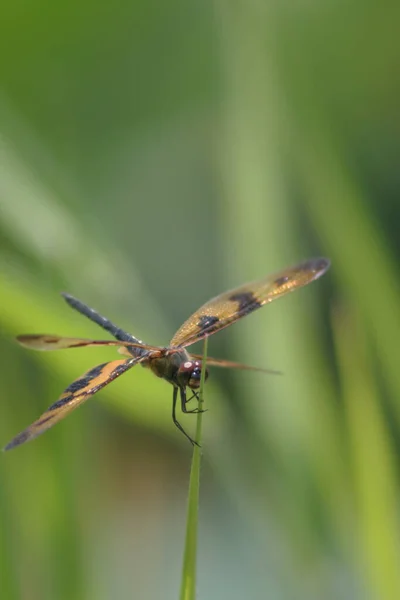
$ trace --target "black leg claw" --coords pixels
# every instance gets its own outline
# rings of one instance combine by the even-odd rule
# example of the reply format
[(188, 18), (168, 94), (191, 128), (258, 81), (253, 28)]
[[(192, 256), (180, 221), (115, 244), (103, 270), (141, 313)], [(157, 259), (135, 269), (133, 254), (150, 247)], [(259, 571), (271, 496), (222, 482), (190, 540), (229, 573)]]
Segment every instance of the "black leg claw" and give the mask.
[(198, 401), (199, 397), (198, 393), (194, 392), (192, 396), (189, 398), (185, 400), (185, 404), (186, 404), (192, 400), (192, 399), (196, 398)]
[(176, 406), (178, 391), (180, 391), (181, 401), (181, 409), (184, 414), (193, 413), (206, 412), (208, 409), (202, 409), (196, 408), (192, 410), (186, 410), (186, 403), (194, 397), (199, 398), (198, 394), (195, 391), (193, 395), (189, 400), (186, 400), (185, 389), (181, 388), (174, 387), (173, 395), (172, 410), (172, 418), (174, 423), (179, 430), (183, 433), (193, 446), (201, 447), (200, 444), (190, 437), (186, 432), (178, 421), (176, 417)]

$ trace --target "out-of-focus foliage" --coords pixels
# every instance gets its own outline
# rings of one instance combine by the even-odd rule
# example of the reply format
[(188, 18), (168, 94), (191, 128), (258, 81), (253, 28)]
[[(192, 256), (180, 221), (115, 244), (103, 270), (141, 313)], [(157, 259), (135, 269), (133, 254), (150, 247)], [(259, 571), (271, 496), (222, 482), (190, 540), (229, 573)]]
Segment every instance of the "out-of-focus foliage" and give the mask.
[[(284, 377), (267, 377), (254, 373), (213, 373), (206, 387), (208, 411), (203, 418), (205, 466), (202, 471), (198, 598), (397, 600), (400, 596), (399, 500), (400, 370), (397, 365), (400, 324), (399, 255), (399, 124), (400, 4), (385, 2), (266, 3), (261, 1), (169, 2), (5, 2), (0, 9), (0, 376), (2, 381), (0, 435), (4, 443), (41, 413), (75, 377), (116, 353), (94, 349), (34, 354), (13, 344), (12, 336), (29, 331), (103, 337), (102, 331), (66, 307), (58, 293), (66, 289), (149, 343), (166, 344), (179, 324), (204, 301), (225, 289), (317, 254), (330, 256), (333, 268), (319, 282), (257, 313), (210, 339), (209, 353), (284, 371)], [(2, 599), (83, 600), (177, 598), (179, 593), (190, 448), (170, 420), (171, 389), (138, 366), (38, 440), (0, 457), (0, 574)]]

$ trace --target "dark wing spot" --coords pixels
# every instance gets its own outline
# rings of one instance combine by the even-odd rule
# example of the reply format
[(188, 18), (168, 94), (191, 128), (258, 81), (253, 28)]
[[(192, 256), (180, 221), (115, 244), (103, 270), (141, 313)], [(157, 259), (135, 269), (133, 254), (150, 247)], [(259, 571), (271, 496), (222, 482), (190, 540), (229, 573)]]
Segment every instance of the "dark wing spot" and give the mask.
[(229, 301), (238, 302), (238, 309), (241, 314), (243, 313), (246, 314), (262, 306), (262, 304), (257, 300), (252, 292), (244, 292), (235, 294), (229, 297)]
[(65, 392), (69, 392), (74, 393), (84, 388), (88, 385), (92, 379), (93, 378), (89, 377), (86, 376), (82, 378), (77, 380), (72, 383), (66, 388)]
[(217, 323), (218, 323), (219, 319), (217, 316), (209, 315), (202, 315), (199, 320), (197, 324), (197, 327), (198, 325), (200, 331), (204, 331), (206, 330), (210, 332), (213, 330), (213, 326)]
[(85, 374), (85, 376), (73, 382), (65, 389), (64, 394), (68, 394), (65, 396), (63, 395), (60, 399), (51, 405), (48, 409), (48, 411), (52, 411), (57, 409), (68, 403), (74, 396), (80, 390), (86, 388), (93, 379), (100, 375), (104, 367), (108, 363), (104, 363), (95, 367)]
[[(91, 370), (83, 377), (75, 381), (68, 386), (59, 400), (58, 400), (49, 407), (46, 412), (55, 410), (67, 404), (76, 397), (76, 393), (88, 386), (90, 382), (102, 373), (103, 369), (108, 363), (104, 363), (97, 366)], [(108, 376), (106, 380), (101, 382), (96, 386), (92, 387), (82, 394), (93, 394), (104, 386), (106, 382), (112, 381), (127, 370), (127, 362), (117, 366)]]
[(127, 370), (127, 366), (126, 363), (122, 363), (124, 364), (119, 365), (111, 372), (110, 377), (112, 380), (116, 378)]
[(35, 426), (41, 426), (47, 422), (54, 417), (51, 415), (43, 418), (35, 424), (37, 425)]
[(74, 393), (84, 388), (95, 378), (100, 375), (104, 367), (107, 363), (102, 364), (95, 367), (85, 374), (85, 376), (77, 380), (72, 383), (66, 388), (65, 392), (69, 392)]
[(69, 402), (74, 398), (74, 394), (69, 394), (68, 396), (62, 397), (54, 403), (48, 408), (46, 412), (57, 410), (59, 408), (60, 408)]
[(5, 446), (4, 450), (9, 450), (13, 448), (22, 444), (29, 439), (30, 435), (29, 431), (25, 430), (16, 436), (10, 443)]
[(75, 392), (78, 392), (84, 388), (92, 381), (93, 377), (88, 377), (86, 374), (85, 377), (81, 377), (81, 379), (78, 379), (70, 384), (65, 391), (66, 392), (70, 392), (75, 395)]
[(89, 380), (93, 379), (102, 373), (103, 369), (108, 363), (105, 363), (98, 365), (86, 373), (85, 378), (88, 378)]
[(284, 276), (280, 277), (275, 280), (275, 284), (279, 287), (282, 286), (287, 283), (290, 279), (290, 277), (286, 275), (287, 276)]

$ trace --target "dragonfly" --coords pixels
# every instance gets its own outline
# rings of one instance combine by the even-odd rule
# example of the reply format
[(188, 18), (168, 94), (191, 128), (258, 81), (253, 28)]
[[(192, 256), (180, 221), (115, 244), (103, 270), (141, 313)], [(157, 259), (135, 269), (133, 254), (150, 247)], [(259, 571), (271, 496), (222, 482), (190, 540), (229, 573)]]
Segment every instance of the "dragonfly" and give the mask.
[[(305, 261), (295, 266), (223, 293), (205, 303), (183, 323), (166, 347), (148, 345), (117, 326), (81, 301), (66, 293), (62, 294), (67, 304), (114, 336), (115, 340), (101, 340), (74, 338), (48, 334), (31, 334), (19, 335), (16, 339), (22, 346), (41, 351), (100, 346), (115, 346), (124, 358), (100, 364), (91, 369), (68, 386), (58, 399), (34, 422), (11, 440), (3, 450), (9, 450), (36, 438), (54, 425), (96, 393), (130, 369), (139, 364), (151, 370), (157, 377), (162, 378), (173, 386), (172, 407), (172, 421), (193, 445), (197, 444), (183, 428), (176, 415), (179, 395), (181, 412), (185, 414), (203, 412), (200, 408), (188, 409), (187, 404), (194, 397), (199, 399), (199, 390), (202, 371), (202, 356), (188, 352), (185, 348), (223, 329), (268, 303), (306, 285), (322, 276), (330, 266), (328, 258), (313, 258)], [(260, 371), (269, 373), (273, 371), (217, 358), (207, 357), (206, 366)], [(193, 394), (188, 399), (187, 388)], [(209, 376), (206, 367), (205, 380)]]

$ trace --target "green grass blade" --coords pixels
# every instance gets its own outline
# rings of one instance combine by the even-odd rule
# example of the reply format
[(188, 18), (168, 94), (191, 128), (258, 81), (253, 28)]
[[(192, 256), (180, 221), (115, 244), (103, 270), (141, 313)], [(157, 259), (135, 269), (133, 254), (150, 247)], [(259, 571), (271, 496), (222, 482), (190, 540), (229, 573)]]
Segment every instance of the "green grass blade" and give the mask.
[(355, 510), (355, 536), (352, 544), (356, 553), (355, 558), (366, 581), (369, 589), (373, 590), (381, 600), (393, 600), (400, 597), (399, 552), (397, 534), (399, 485), (396, 472), (395, 453), (379, 395), (379, 387), (374, 377), (369, 340), (365, 333), (362, 321), (356, 313), (343, 311), (334, 315), (334, 327), (350, 445), (350, 462), (353, 474)]
[[(193, 449), (193, 453), (189, 485), (189, 490), (186, 532), (180, 600), (194, 600), (196, 592), (196, 568), (197, 546), (198, 515), (199, 503), (200, 474), (201, 456), (201, 447), (195, 445)], [(198, 406), (200, 411), (203, 405), (203, 393), (205, 380), (208, 337), (204, 341), (203, 359)], [(196, 434), (195, 438), (198, 444), (201, 444), (202, 434), (202, 419), (203, 413), (199, 411), (197, 415)]]
[[(398, 332), (400, 324), (400, 287), (398, 281), (397, 264), (388, 247), (386, 236), (376, 224), (376, 218), (370, 208), (370, 202), (361, 184), (346, 166), (341, 158), (342, 152), (336, 140), (329, 137), (329, 132), (319, 124), (318, 129), (307, 146), (303, 143), (298, 153), (307, 187), (305, 197), (309, 210), (309, 214), (331, 258), (336, 276), (364, 317), (379, 350), (379, 358), (385, 378), (385, 382), (391, 393), (391, 398), (396, 416), (400, 423), (400, 405), (397, 399), (400, 392), (400, 371), (398, 367)], [(340, 244), (336, 236), (340, 230)]]

